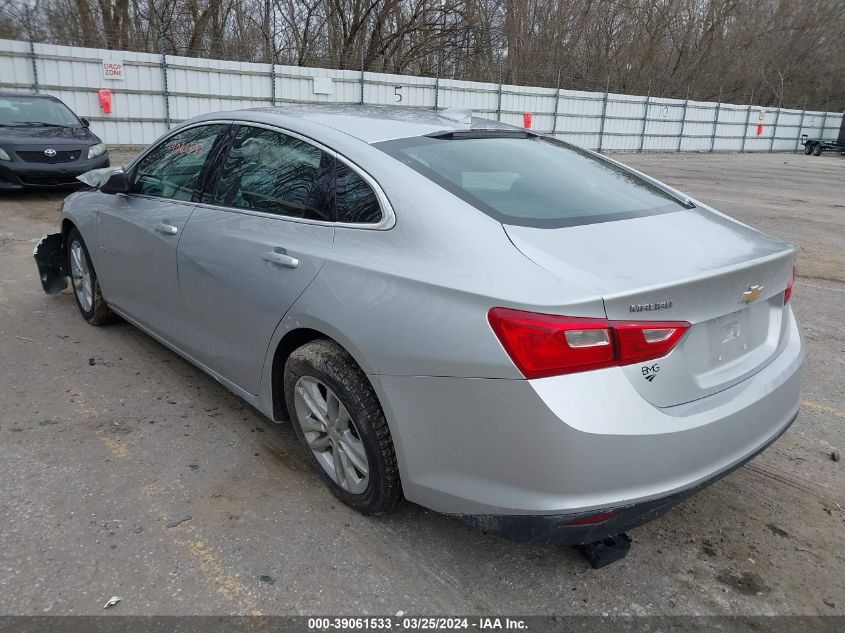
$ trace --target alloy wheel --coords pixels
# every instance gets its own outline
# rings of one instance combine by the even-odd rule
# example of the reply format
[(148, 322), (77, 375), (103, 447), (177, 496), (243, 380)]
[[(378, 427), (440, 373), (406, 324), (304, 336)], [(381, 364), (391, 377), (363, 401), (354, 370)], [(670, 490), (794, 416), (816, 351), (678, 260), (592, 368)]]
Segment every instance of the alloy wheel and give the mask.
[(298, 420), (306, 441), (309, 447), (320, 465), (333, 481), (344, 490), (353, 494), (361, 494), (367, 489), (369, 469), (369, 464), (365, 449), (359, 433), (346, 408), (336, 395), (326, 384), (311, 376), (301, 376), (294, 386), (294, 402)]
[(84, 312), (89, 312), (92, 308), (94, 300), (93, 291), (93, 284), (91, 272), (89, 268), (87, 258), (83, 250), (81, 243), (77, 241), (72, 241), (70, 248), (70, 270), (75, 294)]

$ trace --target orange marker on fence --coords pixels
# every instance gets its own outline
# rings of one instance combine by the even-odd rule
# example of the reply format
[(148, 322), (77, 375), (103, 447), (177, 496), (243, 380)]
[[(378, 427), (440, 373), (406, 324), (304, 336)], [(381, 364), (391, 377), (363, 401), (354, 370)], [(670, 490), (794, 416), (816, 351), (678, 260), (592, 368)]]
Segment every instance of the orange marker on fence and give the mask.
[(530, 129), (532, 125), (533, 119), (533, 112), (523, 112), (523, 123), (525, 129)]
[(107, 89), (99, 89), (98, 92), (100, 107), (104, 113), (111, 113), (112, 109), (112, 94), (111, 90)]

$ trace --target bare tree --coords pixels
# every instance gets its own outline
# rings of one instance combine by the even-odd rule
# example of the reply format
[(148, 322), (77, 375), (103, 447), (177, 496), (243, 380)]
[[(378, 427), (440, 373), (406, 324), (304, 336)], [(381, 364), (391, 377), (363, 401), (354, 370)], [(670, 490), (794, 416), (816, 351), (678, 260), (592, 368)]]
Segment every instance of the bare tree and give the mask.
[(36, 40), (74, 45), (158, 52), (161, 46), (169, 54), (328, 67), (443, 76), (488, 81), (496, 80), (500, 62), (506, 83), (592, 89), (610, 88), (617, 91), (683, 97), (691, 85), (694, 98), (745, 101), (754, 87), (755, 102), (765, 105), (797, 105), (807, 96), (811, 107), (823, 107), (828, 101), (845, 107), (845, 3), (841, 0), (543, 0), (38, 0), (32, 25), (25, 22), (25, 0), (0, 0), (0, 37), (24, 39), (30, 30)]

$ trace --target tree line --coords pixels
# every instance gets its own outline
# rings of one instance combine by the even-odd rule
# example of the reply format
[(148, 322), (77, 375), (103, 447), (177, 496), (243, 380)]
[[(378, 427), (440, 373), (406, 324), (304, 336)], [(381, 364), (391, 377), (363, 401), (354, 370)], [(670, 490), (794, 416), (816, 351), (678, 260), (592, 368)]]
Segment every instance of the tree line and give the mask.
[(61, 44), (235, 60), (376, 71), (519, 84), (617, 92), (697, 99), (798, 107), (842, 109), (845, 105), (845, 0), (0, 0), (0, 37)]

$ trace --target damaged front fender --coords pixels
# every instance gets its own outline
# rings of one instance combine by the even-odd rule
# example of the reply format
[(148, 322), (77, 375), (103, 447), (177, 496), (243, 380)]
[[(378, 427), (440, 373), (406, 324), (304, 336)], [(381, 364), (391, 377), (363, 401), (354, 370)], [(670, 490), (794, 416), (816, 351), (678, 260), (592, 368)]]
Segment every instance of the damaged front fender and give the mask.
[(46, 294), (53, 294), (63, 291), (67, 286), (67, 275), (64, 237), (60, 232), (43, 236), (36, 246), (33, 254), (37, 265), (42, 286)]

